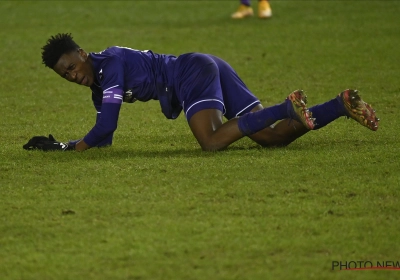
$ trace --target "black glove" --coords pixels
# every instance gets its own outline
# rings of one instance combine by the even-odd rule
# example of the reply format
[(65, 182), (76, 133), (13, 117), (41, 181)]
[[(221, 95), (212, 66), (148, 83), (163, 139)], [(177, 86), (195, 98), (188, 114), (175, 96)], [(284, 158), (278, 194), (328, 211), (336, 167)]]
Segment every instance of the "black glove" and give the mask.
[(27, 144), (23, 145), (23, 148), (27, 150), (34, 150), (36, 149), (46, 151), (59, 151), (74, 150), (74, 146), (70, 145), (67, 143), (57, 142), (54, 137), (50, 134), (49, 133), (49, 137), (41, 136), (35, 136), (30, 139)]

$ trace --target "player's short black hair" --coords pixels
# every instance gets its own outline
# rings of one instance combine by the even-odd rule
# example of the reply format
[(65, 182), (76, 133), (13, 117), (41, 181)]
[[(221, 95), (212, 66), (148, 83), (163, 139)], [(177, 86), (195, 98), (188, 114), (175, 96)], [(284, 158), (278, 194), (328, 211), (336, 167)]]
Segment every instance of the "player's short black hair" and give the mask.
[(76, 50), (80, 48), (78, 44), (76, 44), (74, 40), (70, 33), (58, 33), (58, 34), (49, 38), (45, 46), (42, 47), (42, 63), (46, 66), (53, 69), (53, 68), (63, 54), (71, 52)]

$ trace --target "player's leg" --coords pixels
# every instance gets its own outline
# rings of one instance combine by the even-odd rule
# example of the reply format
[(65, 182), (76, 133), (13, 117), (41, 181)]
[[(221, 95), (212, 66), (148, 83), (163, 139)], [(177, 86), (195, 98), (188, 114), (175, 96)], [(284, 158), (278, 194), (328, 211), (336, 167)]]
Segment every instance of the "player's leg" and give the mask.
[[(379, 124), (379, 119), (375, 114), (375, 110), (367, 103), (361, 99), (361, 97), (356, 90), (349, 89), (342, 92), (335, 98), (322, 104), (321, 104), (308, 108), (312, 115), (316, 120), (314, 131), (321, 128), (332, 122), (340, 117), (345, 116), (353, 119), (362, 125), (374, 131), (378, 130)], [(285, 119), (274, 125), (266, 128), (250, 136), (249, 137), (264, 147), (279, 146), (286, 146), (298, 138), (310, 131), (303, 125), (295, 120)], [(251, 110), (254, 112), (263, 109), (262, 105), (259, 104)]]
[[(194, 136), (195, 136), (203, 150), (212, 151), (223, 149), (244, 136), (248, 136), (256, 142), (264, 146), (279, 146), (286, 145), (293, 141), (311, 129), (312, 128), (287, 117), (300, 119), (303, 115), (307, 124), (312, 125), (312, 121), (307, 114), (305, 106), (297, 105), (294, 100), (288, 98), (284, 103), (252, 112), (247, 113), (242, 116), (228, 120), (227, 122), (223, 123), (222, 118), (223, 117), (222, 110), (214, 109), (206, 109), (194, 108), (194, 114), (188, 118), (190, 127)], [(270, 126), (280, 119), (286, 119), (278, 124), (275, 132)], [(287, 109), (293, 106), (299, 106), (297, 110)], [(295, 130), (296, 123), (298, 127), (298, 131)], [(291, 120), (294, 123), (286, 123)], [(256, 132), (262, 131), (262, 134)], [(293, 92), (289, 97), (294, 94)]]
[[(256, 133), (249, 136), (252, 140), (264, 147), (277, 147), (286, 146), (305, 134), (311, 130), (305, 127), (302, 123), (297, 121), (293, 119), (285, 119), (268, 127)], [(252, 109), (252, 113), (263, 109), (263, 106), (260, 104)]]
[[(312, 118), (317, 120), (312, 130), (320, 129), (343, 115), (352, 118), (361, 124), (372, 130), (377, 130), (379, 120), (375, 115), (375, 111), (366, 103), (361, 98), (355, 90), (345, 90), (336, 97), (324, 103), (309, 108)], [(260, 103), (255, 104), (251, 101), (256, 99), (241, 80), (229, 64), (217, 57), (211, 56), (217, 64), (220, 71), (220, 81), (223, 92), (226, 109), (225, 116), (229, 119), (234, 117), (243, 115), (249, 111), (256, 112), (264, 110)], [(272, 127), (268, 127), (253, 134), (246, 134), (253, 140), (259, 144), (266, 147), (275, 146), (284, 146), (289, 144), (309, 131), (309, 124), (305, 123), (307, 119), (302, 112), (301, 107), (294, 106), (293, 109), (300, 108), (299, 115), (303, 118), (297, 122), (292, 111), (291, 118), (282, 121), (276, 124)], [(279, 108), (283, 109), (279, 105), (274, 105), (270, 110)], [(250, 104), (249, 106), (241, 105), (242, 104)], [(251, 121), (257, 123), (256, 119)], [(253, 113), (251, 116), (257, 115)]]
[[(300, 91), (295, 91), (290, 95), (296, 102), (288, 103), (288, 100), (281, 104), (270, 107), (268, 111), (276, 112), (275, 115), (282, 116), (284, 110), (291, 110), (289, 118), (278, 123), (272, 127), (268, 127), (252, 134), (246, 134), (253, 140), (259, 144), (266, 147), (275, 146), (284, 146), (289, 144), (309, 131), (311, 126), (309, 116), (299, 103), (303, 98), (306, 103), (306, 96)], [(255, 103), (252, 100), (258, 100), (248, 89), (247, 87), (228, 63), (218, 57), (210, 56), (217, 64), (220, 71), (220, 81), (226, 109), (225, 117), (229, 119), (239, 116), (243, 116), (239, 123), (244, 119), (249, 118), (249, 123), (257, 125), (257, 119), (252, 118), (265, 110), (259, 102)], [(334, 99), (325, 103), (310, 108), (309, 110), (312, 114), (312, 118), (316, 120), (316, 125), (311, 129), (317, 129), (322, 127), (333, 121), (339, 117), (344, 116), (343, 107), (335, 97)], [(257, 113), (246, 116), (249, 111)], [(285, 103), (290, 106), (285, 108)], [(265, 120), (262, 116), (259, 120)], [(296, 119), (296, 115), (301, 116)]]
[[(305, 104), (305, 100), (302, 91), (295, 91), (282, 103), (253, 113), (249, 111), (260, 102), (248, 90), (230, 66), (225, 62), (212, 56), (201, 54), (188, 54), (180, 57), (178, 65), (176, 87), (178, 98), (181, 102), (192, 132), (204, 150), (220, 150), (244, 136), (251, 135), (265, 128), (279, 120), (287, 118), (293, 118), (303, 122), (311, 130), (313, 124)], [(222, 116), (225, 109), (225, 104), (227, 118), (232, 119), (222, 124)], [(234, 118), (234, 112), (244, 113), (239, 119)], [(223, 95), (223, 91), (229, 87), (230, 95)]]
[(262, 19), (264, 19), (272, 17), (272, 11), (269, 2), (266, 0), (258, 0), (258, 17)]
[[(248, 136), (264, 147), (279, 146), (286, 146), (309, 131), (311, 131), (299, 122), (294, 122), (289, 119), (282, 121), (255, 134)], [(338, 118), (345, 115), (344, 107), (341, 104), (337, 98), (335, 98), (327, 102), (309, 108), (313, 119), (315, 119), (315, 124), (313, 130), (320, 129)], [(253, 110), (261, 110), (261, 108), (257, 107)]]
[(362, 125), (374, 131), (378, 129), (379, 121), (375, 114), (375, 110), (368, 104), (362, 100), (357, 90), (347, 89), (340, 93), (337, 97), (330, 100), (322, 104), (317, 105), (310, 108), (309, 109), (313, 117), (317, 120), (315, 125), (314, 130), (320, 129), (340, 117), (345, 116), (353, 119), (358, 122)]
[(203, 109), (193, 114), (189, 121), (189, 125), (193, 134), (204, 151), (214, 151), (221, 150), (227, 147), (234, 142), (240, 139), (244, 136), (240, 130), (237, 123), (238, 119), (232, 119), (224, 123), (223, 122), (223, 115), (222, 111), (215, 109)]
[[(225, 61), (217, 57), (209, 55), (216, 63), (218, 67), (220, 76), (220, 82), (226, 110), (225, 117), (229, 119), (239, 116), (243, 116), (244, 118), (253, 117), (252, 122), (256, 125), (258, 120), (253, 118), (258, 114), (264, 115), (263, 112), (247, 116), (246, 113), (251, 112), (255, 112), (265, 110), (257, 98), (250, 91), (231, 66)], [(295, 121), (297, 114), (300, 114), (303, 122), (308, 121), (304, 114), (305, 112), (301, 106), (293, 106), (292, 101), (288, 99), (282, 103), (268, 108), (268, 112), (272, 114), (272, 118), (280, 116), (289, 113), (289, 119), (278, 124), (273, 128), (268, 127), (259, 132), (248, 135), (254, 141), (263, 146), (280, 146), (288, 144), (308, 131), (309, 123), (305, 126), (301, 124), (302, 122)], [(304, 94), (300, 91), (295, 91), (289, 96), (299, 99), (305, 98)], [(297, 113), (293, 111), (298, 108), (300, 109)], [(260, 120), (265, 120), (261, 116)]]
[[(224, 149), (229, 145), (244, 136), (237, 124), (238, 120), (236, 119), (223, 123), (223, 115), (225, 112), (225, 106), (221, 88), (219, 68), (215, 62), (210, 56), (202, 54), (186, 54), (178, 57), (175, 68), (175, 87), (178, 99), (181, 103), (190, 127), (193, 133), (203, 150), (211, 151)], [(255, 97), (251, 102), (260, 103)]]
[(251, 7), (251, 5), (250, 0), (241, 0), (240, 3), (241, 3), (237, 11), (230, 16), (234, 19), (241, 19), (246, 17), (253, 16), (253, 10)]

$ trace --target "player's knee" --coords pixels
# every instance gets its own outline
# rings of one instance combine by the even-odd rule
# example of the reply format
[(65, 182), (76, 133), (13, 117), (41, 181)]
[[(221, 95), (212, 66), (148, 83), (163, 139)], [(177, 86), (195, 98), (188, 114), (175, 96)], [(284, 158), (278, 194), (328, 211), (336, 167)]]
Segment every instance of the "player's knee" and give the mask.
[(209, 139), (204, 139), (201, 141), (199, 141), (199, 143), (201, 147), (202, 150), (208, 152), (212, 152), (222, 150), (227, 147), (221, 143), (219, 143), (215, 141), (211, 138), (207, 138)]

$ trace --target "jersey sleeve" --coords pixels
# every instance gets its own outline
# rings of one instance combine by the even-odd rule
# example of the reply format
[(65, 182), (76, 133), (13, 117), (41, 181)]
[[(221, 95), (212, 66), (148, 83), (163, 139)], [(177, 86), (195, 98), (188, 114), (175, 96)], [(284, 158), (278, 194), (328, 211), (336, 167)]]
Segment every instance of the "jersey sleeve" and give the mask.
[(102, 90), (103, 88), (102, 96), (92, 94), (92, 100), (97, 112), (96, 124), (84, 138), (85, 143), (92, 147), (97, 146), (111, 145), (113, 134), (117, 127), (118, 120), (120, 109), (123, 100), (124, 72), (123, 62), (117, 57), (110, 57), (102, 63), (101, 67), (102, 76), (100, 82)]
[[(92, 92), (92, 101), (94, 106), (96, 110), (96, 124), (100, 119), (101, 115), (102, 101), (102, 92)], [(108, 136), (102, 141), (98, 144), (97, 143), (97, 147), (101, 147), (108, 146), (112, 145), (113, 135), (113, 133)]]

